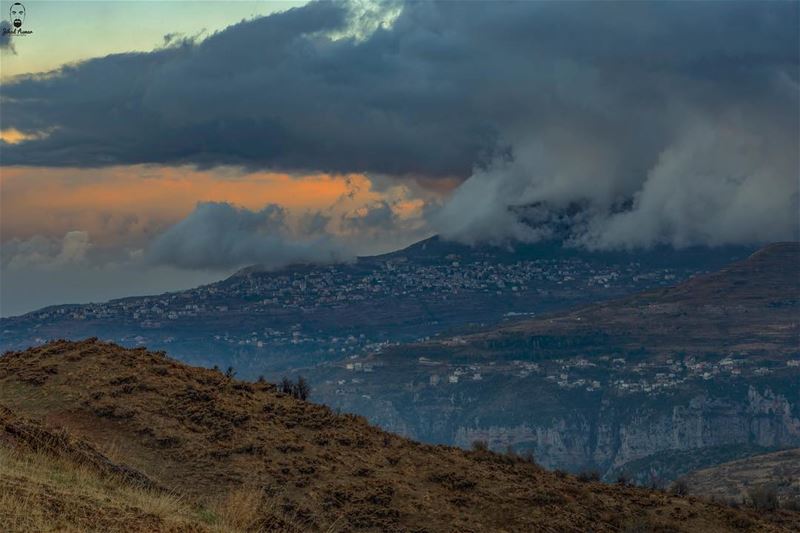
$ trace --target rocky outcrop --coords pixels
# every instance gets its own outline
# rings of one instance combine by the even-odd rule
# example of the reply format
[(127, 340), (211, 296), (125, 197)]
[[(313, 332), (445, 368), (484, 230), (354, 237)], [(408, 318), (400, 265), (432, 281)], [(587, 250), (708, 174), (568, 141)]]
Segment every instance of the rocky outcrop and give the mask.
[(604, 472), (615, 470), (628, 463), (667, 451), (680, 451), (736, 445), (744, 445), (768, 448), (800, 446), (800, 409), (783, 395), (774, 393), (770, 388), (759, 390), (751, 386), (743, 397), (737, 400), (716, 398), (703, 393), (693, 397), (686, 403), (674, 405), (668, 409), (643, 406), (630, 411), (622, 411), (615, 402), (603, 406), (595, 413), (588, 409), (574, 412), (542, 424), (537, 423), (533, 413), (529, 422), (513, 426), (479, 426), (468, 424), (458, 427), (452, 439), (456, 445), (468, 447), (474, 440), (486, 440), (493, 448), (502, 449), (508, 446), (531, 450), (541, 464), (551, 468), (597, 468)]

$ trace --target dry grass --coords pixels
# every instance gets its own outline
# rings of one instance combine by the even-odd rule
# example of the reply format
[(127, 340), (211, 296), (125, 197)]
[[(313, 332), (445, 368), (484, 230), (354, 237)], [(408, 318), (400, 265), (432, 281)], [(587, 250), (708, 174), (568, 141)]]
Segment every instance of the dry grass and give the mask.
[(85, 531), (87, 527), (111, 530), (140, 530), (148, 525), (159, 529), (180, 531), (199, 530), (197, 517), (189, 506), (178, 496), (167, 492), (133, 486), (116, 479), (101, 475), (89, 466), (76, 464), (47, 454), (0, 447), (0, 514), (3, 531)]
[(222, 498), (213, 508), (218, 519), (218, 524), (222, 525), (227, 528), (248, 531), (257, 529), (262, 520), (262, 515), (266, 502), (266, 497), (262, 489), (250, 487), (241, 487), (230, 492)]
[(11, 449), (0, 445), (0, 530), (4, 533), (42, 532), (129, 531), (207, 531), (217, 533), (232, 533), (258, 531), (268, 531), (274, 533), (296, 533), (303, 530), (280, 513), (274, 500), (269, 500), (263, 490), (249, 487), (235, 489), (208, 506), (201, 506), (176, 493), (132, 485), (124, 480), (102, 475), (90, 466), (76, 464), (68, 460), (43, 453)]

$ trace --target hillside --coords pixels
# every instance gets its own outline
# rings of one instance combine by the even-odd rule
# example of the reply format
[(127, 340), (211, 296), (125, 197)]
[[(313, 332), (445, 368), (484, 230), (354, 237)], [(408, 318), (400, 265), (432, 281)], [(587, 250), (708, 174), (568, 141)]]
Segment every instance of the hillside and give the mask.
[(690, 493), (710, 495), (725, 500), (746, 501), (753, 490), (765, 487), (773, 489), (778, 500), (782, 502), (791, 502), (800, 507), (800, 449), (795, 448), (755, 456), (722, 464), (709, 468), (693, 472), (684, 478)]
[(468, 446), (475, 439), (487, 440), (495, 449), (531, 450), (546, 467), (572, 469), (597, 468), (612, 480), (622, 472), (645, 484), (668, 482), (693, 469), (800, 444), (800, 292), (800, 243), (780, 243), (769, 246), (714, 273), (693, 278), (672, 287), (647, 291), (633, 296), (489, 328), (470, 334), (445, 336), (425, 342), (390, 347), (370, 355), (304, 371), (317, 385), (317, 399), (349, 411), (360, 413), (381, 426), (426, 441)]
[(145, 532), (162, 530), (179, 531), (213, 531), (199, 507), (194, 509), (174, 494), (158, 486), (141, 473), (113, 462), (85, 441), (73, 438), (67, 432), (50, 430), (33, 421), (20, 417), (5, 407), (0, 407), (0, 526), (4, 532), (83, 531), (108, 531)]
[[(190, 529), (192, 517), (205, 517), (210, 527), (223, 527), (209, 509), (257, 511), (250, 524), (252, 529), (311, 531), (607, 531), (633, 530), (684, 531), (787, 531), (799, 525), (798, 515), (785, 511), (764, 515), (633, 487), (580, 481), (570, 476), (547, 472), (521, 458), (417, 443), (376, 429), (357, 416), (335, 414), (327, 408), (277, 392), (272, 384), (242, 382), (214, 370), (189, 367), (156, 352), (126, 349), (91, 339), (83, 342), (57, 341), (22, 352), (7, 352), (0, 360), (0, 402), (3, 406), (3, 453), (20, 448), (20, 431), (8, 427), (39, 427), (60, 437), (67, 460), (87, 464), (95, 476), (114, 475), (128, 483), (169, 491), (185, 502), (184, 518), (158, 519), (140, 523), (152, 531)], [(34, 514), (49, 505), (62, 506), (69, 494), (41, 487), (48, 500), (40, 503), (39, 495), (27, 501)], [(20, 465), (3, 468), (3, 487), (22, 478)], [(112, 491), (102, 505), (116, 507), (121, 494)], [(134, 523), (141, 519), (135, 506), (126, 510)], [(83, 504), (90, 509), (101, 508), (90, 498)], [(115, 513), (102, 511), (113, 522)]]
[(0, 350), (21, 349), (55, 338), (80, 339), (93, 336), (130, 347), (141, 346), (166, 350), (183, 361), (202, 366), (234, 366), (241, 375), (253, 379), (262, 374), (279, 372), (374, 350), (388, 343), (418, 341), (438, 333), (497, 324), (514, 316), (561, 310), (669, 284), (716, 268), (752, 252), (750, 248), (741, 247), (674, 249), (666, 248), (632, 252), (595, 252), (565, 247), (556, 242), (519, 245), (512, 249), (488, 246), (473, 247), (431, 238), (390, 254), (359, 258), (356, 262), (332, 265), (297, 265), (270, 272), (258, 267), (246, 268), (225, 280), (188, 290), (158, 295), (125, 298), (103, 303), (53, 306), (20, 316), (0, 319)]
[(532, 340), (538, 336), (572, 336), (584, 340), (599, 335), (606, 342), (631, 348), (641, 346), (652, 352), (679, 348), (685, 350), (747, 350), (751, 355), (784, 361), (787, 356), (800, 353), (800, 243), (780, 243), (767, 246), (743, 261), (737, 262), (714, 273), (696, 277), (676, 286), (647, 292), (624, 299), (603, 303), (542, 319), (530, 320), (466, 338), (467, 344), (493, 351), (509, 344), (520, 335)]

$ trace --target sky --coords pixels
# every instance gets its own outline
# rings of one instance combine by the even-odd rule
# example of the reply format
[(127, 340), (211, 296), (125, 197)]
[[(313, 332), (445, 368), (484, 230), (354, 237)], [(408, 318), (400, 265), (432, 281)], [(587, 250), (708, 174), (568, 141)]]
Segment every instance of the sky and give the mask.
[[(110, 1), (98, 0), (31, 0), (22, 3), (27, 9), (24, 24), (34, 32), (30, 37), (15, 39), (13, 44), (18, 54), (4, 54), (2, 79), (7, 80), (16, 75), (50, 71), (66, 64), (115, 53), (149, 51), (164, 44), (166, 35), (172, 37), (205, 35), (241, 21), (302, 5), (306, 2), (274, 1), (245, 1), (129, 0)], [(4, 20), (9, 20), (9, 8), (13, 2), (3, 1), (0, 7)]]
[[(222, 278), (251, 263), (276, 268), (298, 262), (329, 263), (392, 250), (433, 234), (470, 244), (561, 239), (568, 245), (594, 249), (640, 249), (658, 244), (711, 246), (798, 239), (800, 5), (796, 2), (287, 2), (53, 2), (28, 0), (21, 29), (32, 33), (0, 35), (0, 316), (10, 316), (52, 304), (93, 301), (186, 288)], [(3, 28), (13, 28), (9, 2), (0, 3)]]

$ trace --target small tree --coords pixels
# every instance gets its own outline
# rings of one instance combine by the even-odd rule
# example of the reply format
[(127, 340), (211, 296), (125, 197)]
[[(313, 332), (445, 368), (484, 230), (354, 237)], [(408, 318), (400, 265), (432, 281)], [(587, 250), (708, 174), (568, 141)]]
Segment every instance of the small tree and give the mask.
[(688, 495), (689, 491), (689, 487), (687, 481), (683, 478), (679, 478), (672, 484), (670, 490), (673, 495), (680, 496), (684, 496)]
[(307, 399), (310, 393), (310, 386), (303, 376), (299, 376), (296, 383), (293, 388), (293, 395), (297, 398), (304, 401)]
[(233, 367), (231, 366), (229, 366), (226, 371), (225, 373), (225, 377), (229, 379), (232, 379), (235, 375), (236, 373)]
[(280, 392), (287, 394), (292, 395), (293, 389), (293, 384), (291, 380), (286, 377), (283, 377), (280, 386)]
[(312, 389), (306, 379), (301, 376), (294, 382), (286, 377), (284, 377), (278, 387), (280, 392), (293, 396), (295, 398), (306, 401)]
[(758, 510), (776, 510), (779, 506), (779, 501), (775, 484), (770, 483), (751, 488), (748, 492), (748, 503), (754, 508)]

